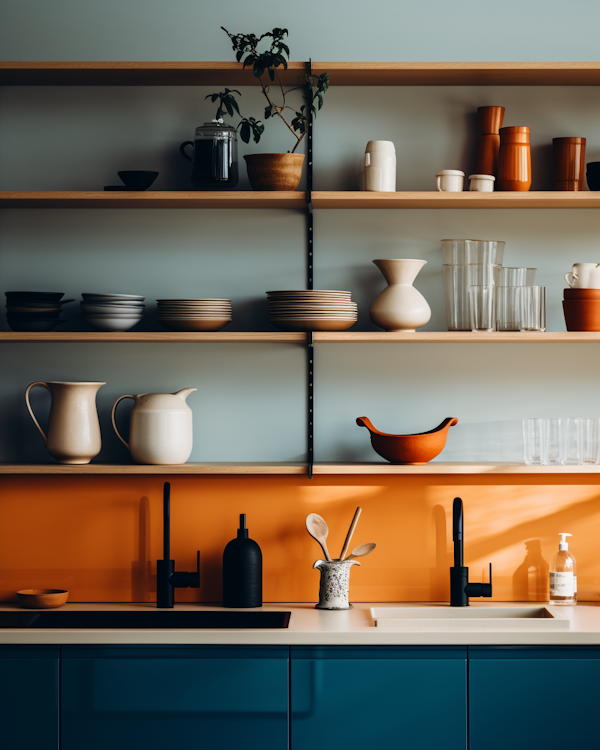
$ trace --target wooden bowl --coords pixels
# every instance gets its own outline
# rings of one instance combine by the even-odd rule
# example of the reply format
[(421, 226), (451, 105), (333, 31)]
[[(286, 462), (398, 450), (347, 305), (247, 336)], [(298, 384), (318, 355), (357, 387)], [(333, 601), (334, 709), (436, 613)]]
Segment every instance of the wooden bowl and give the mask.
[(445, 446), (448, 429), (458, 423), (458, 418), (447, 418), (435, 429), (423, 433), (406, 435), (399, 435), (382, 433), (374, 427), (368, 418), (362, 417), (356, 419), (357, 425), (366, 427), (370, 433), (372, 446), (377, 453), (392, 464), (424, 465), (441, 453)]
[(47, 589), (29, 589), (16, 592), (19, 605), (23, 608), (34, 609), (44, 609), (62, 607), (67, 601), (69, 592), (65, 590)]
[(600, 299), (574, 299), (572, 300), (563, 300), (563, 309), (567, 331), (577, 331), (600, 332)]
[(587, 299), (600, 300), (600, 289), (574, 288), (568, 288), (564, 290), (564, 300), (578, 300)]

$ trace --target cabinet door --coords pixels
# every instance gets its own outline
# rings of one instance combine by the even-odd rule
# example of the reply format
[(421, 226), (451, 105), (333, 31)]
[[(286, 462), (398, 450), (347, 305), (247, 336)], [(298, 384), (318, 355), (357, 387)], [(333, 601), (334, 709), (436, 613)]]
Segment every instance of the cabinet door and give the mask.
[(470, 750), (530, 750), (537, 747), (546, 750), (563, 750), (567, 748), (588, 749), (600, 747), (599, 730), (595, 720), (600, 702), (600, 649), (583, 647), (564, 648), (528, 647), (469, 647)]
[(219, 750), (288, 750), (288, 647), (152, 647), (64, 647), (62, 652), (61, 685), (62, 750), (129, 750), (142, 747), (146, 750), (163, 750), (167, 748)]
[(328, 750), (345, 747), (352, 748), (367, 747), (399, 750), (466, 749), (466, 648), (344, 647), (299, 647), (291, 649), (292, 750)]
[(10, 750), (59, 750), (59, 710), (58, 695), (59, 655), (60, 651), (58, 647), (1, 646), (0, 651), (0, 747)]

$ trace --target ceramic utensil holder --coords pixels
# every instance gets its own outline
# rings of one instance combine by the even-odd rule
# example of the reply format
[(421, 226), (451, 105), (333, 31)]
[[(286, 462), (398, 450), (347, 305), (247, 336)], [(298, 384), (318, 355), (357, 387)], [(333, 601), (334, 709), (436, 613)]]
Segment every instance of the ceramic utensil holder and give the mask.
[(349, 603), (349, 577), (351, 565), (361, 565), (357, 560), (347, 560), (343, 561), (337, 560), (328, 561), (318, 560), (313, 564), (313, 569), (318, 569), (321, 574), (319, 592), (319, 602), (314, 606), (318, 609), (331, 610), (345, 610), (352, 609), (353, 605)]

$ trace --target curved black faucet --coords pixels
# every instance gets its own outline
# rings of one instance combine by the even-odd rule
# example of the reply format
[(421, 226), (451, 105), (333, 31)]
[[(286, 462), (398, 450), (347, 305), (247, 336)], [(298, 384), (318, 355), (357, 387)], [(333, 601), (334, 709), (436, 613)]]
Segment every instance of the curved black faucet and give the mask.
[(163, 560), (157, 560), (157, 608), (174, 608), (174, 589), (178, 587), (187, 588), (199, 588), (200, 582), (200, 551), (197, 552), (197, 569), (195, 573), (183, 572), (175, 572), (175, 562), (170, 559), (170, 482), (164, 483), (163, 508)]
[(455, 498), (453, 504), (453, 532), (454, 554), (454, 567), (450, 567), (450, 606), (469, 606), (469, 597), (492, 597), (492, 563), (489, 564), (489, 584), (468, 582), (468, 567), (463, 566), (463, 504), (461, 498)]

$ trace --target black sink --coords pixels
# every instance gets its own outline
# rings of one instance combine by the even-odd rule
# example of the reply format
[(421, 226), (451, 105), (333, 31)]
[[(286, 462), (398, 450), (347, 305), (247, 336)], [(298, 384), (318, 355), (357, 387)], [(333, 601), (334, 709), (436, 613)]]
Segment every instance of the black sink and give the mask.
[(22, 612), (0, 612), (0, 628), (79, 629), (225, 629), (229, 628), (246, 629), (275, 629), (288, 628), (291, 612), (189, 611), (24, 611)]

